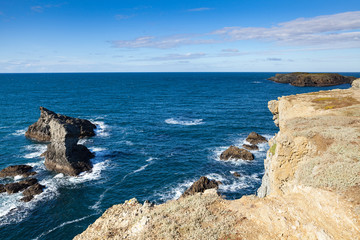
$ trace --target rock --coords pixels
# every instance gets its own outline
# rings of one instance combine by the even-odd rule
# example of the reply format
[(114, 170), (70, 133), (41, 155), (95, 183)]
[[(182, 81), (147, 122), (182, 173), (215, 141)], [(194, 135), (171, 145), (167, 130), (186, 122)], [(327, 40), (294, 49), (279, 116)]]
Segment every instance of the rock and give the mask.
[(254, 145), (243, 144), (242, 147), (248, 150), (259, 150), (258, 146)]
[(211, 189), (213, 188), (218, 189), (219, 182), (214, 180), (209, 180), (207, 177), (203, 176), (199, 178), (200, 179), (193, 183), (182, 195), (182, 197), (185, 197), (190, 195), (194, 195), (194, 194), (199, 192), (203, 193), (206, 189)]
[(34, 196), (39, 194), (42, 193), (45, 186), (42, 185), (38, 183), (35, 184), (29, 187), (25, 190), (23, 192), (24, 197), (21, 199), (19, 200), (26, 202), (31, 201), (34, 197)]
[(331, 73), (309, 73), (295, 72), (297, 73), (281, 74), (276, 74), (275, 76), (268, 79), (269, 80), (280, 83), (289, 83), (294, 86), (306, 87), (307, 86), (315, 86), (319, 87), (326, 86), (331, 86), (343, 84), (347, 84), (352, 83), (352, 81), (356, 79), (355, 77), (345, 76), (339, 75), (341, 74)]
[(36, 174), (36, 172), (31, 172), (32, 168), (33, 169), (31, 166), (25, 165), (13, 165), (5, 168), (0, 171), (0, 177), (13, 177), (18, 175), (22, 175), (24, 177), (28, 177)]
[(31, 196), (27, 196), (20, 199), (20, 201), (27, 202), (31, 201), (34, 197), (33, 195), (29, 195)]
[(254, 159), (254, 157), (252, 153), (244, 149), (240, 149), (240, 148), (234, 146), (230, 146), (229, 148), (222, 153), (221, 152), (220, 159), (223, 160), (229, 160), (230, 158), (235, 159), (252, 160)]
[(37, 179), (33, 178), (29, 178), (31, 179), (24, 180), (19, 182), (6, 184), (4, 187), (7, 193), (10, 194), (16, 193), (24, 190), (30, 186), (31, 186), (37, 183), (38, 182)]
[(241, 177), (241, 174), (237, 172), (235, 172), (234, 171), (233, 176), (237, 177)]
[(355, 89), (360, 89), (360, 78), (357, 79), (352, 82), (352, 88)]
[(39, 107), (41, 112), (40, 117), (37, 122), (30, 126), (25, 134), (25, 136), (34, 140), (41, 141), (41, 142), (48, 141), (52, 139), (50, 128), (51, 128), (51, 122), (56, 121), (69, 124), (75, 126), (79, 131), (79, 138), (95, 136), (94, 128), (96, 130), (96, 126), (89, 121), (84, 119), (74, 118), (59, 114), (57, 114), (43, 107)]
[(267, 142), (267, 139), (264, 137), (260, 135), (255, 132), (251, 132), (246, 139), (246, 141), (250, 143), (251, 144), (256, 144), (260, 143)]
[(45, 166), (48, 170), (66, 174), (68, 175), (75, 176), (82, 172), (91, 170), (92, 166), (90, 159), (94, 157), (94, 156), (85, 146), (77, 144), (79, 137), (79, 133), (80, 129), (76, 126), (71, 124), (65, 123), (63, 121), (55, 120), (49, 123), (50, 128), (51, 142), (47, 147), (47, 150), (41, 155), (45, 157)]
[(0, 193), (6, 192), (6, 190), (4, 184), (0, 184)]

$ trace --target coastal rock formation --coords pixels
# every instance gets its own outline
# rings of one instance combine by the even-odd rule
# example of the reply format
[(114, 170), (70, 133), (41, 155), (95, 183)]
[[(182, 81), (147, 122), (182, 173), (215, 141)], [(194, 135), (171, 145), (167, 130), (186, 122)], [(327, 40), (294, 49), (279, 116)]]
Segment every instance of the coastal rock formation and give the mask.
[(51, 132), (51, 122), (55, 121), (64, 123), (72, 125), (79, 129), (79, 138), (95, 136), (95, 132), (96, 126), (89, 121), (84, 119), (74, 118), (59, 114), (57, 114), (43, 107), (39, 107), (41, 112), (40, 117), (37, 122), (31, 125), (26, 132), (25, 136), (34, 140), (44, 142), (44, 141), (48, 142), (52, 139)]
[(272, 104), (276, 106), (277, 121), (280, 131), (269, 142), (270, 147), (265, 162), (265, 173), (258, 193), (259, 197), (252, 195), (233, 200), (225, 200), (215, 194), (199, 193), (151, 207), (137, 203), (127, 203), (115, 205), (109, 209), (82, 233), (75, 237), (76, 240), (109, 239), (225, 239), (247, 239), (251, 240), (286, 239), (360, 239), (360, 151), (359, 144), (360, 120), (360, 90), (355, 88), (350, 89), (326, 91), (282, 97)]
[(12, 177), (20, 175), (24, 177), (28, 177), (36, 174), (36, 172), (32, 172), (32, 167), (28, 165), (13, 165), (5, 168), (0, 171), (0, 177)]
[(18, 193), (16, 192), (22, 191), (31, 186), (37, 183), (38, 182), (37, 179), (33, 178), (29, 178), (31, 179), (24, 180), (19, 182), (6, 184), (4, 186), (5, 191), (9, 194)]
[(42, 193), (45, 186), (42, 185), (38, 183), (36, 183), (32, 185), (25, 190), (23, 192), (24, 197), (21, 199), (20, 200), (25, 202), (29, 202), (30, 201), (34, 198), (34, 196), (39, 194)]
[(214, 189), (212, 188), (218, 189), (219, 182), (218, 182), (214, 180), (209, 180), (207, 177), (203, 176), (202, 177), (191, 185), (182, 195), (182, 197), (187, 197), (185, 196), (193, 195), (196, 193), (201, 193), (208, 189)]
[(230, 146), (228, 149), (221, 153), (220, 158), (220, 160), (238, 159), (248, 160), (252, 160), (254, 159), (254, 155), (250, 152), (244, 149), (240, 149), (240, 148), (234, 146)]
[(331, 86), (343, 84), (351, 84), (354, 79), (357, 79), (354, 77), (342, 76), (342, 75), (334, 73), (309, 73), (295, 72), (297, 73), (281, 74), (276, 74), (275, 76), (268, 79), (269, 80), (279, 83), (289, 83), (294, 86), (304, 87), (309, 86), (316, 86), (320, 87), (325, 86)]
[(245, 149), (250, 150), (259, 150), (259, 147), (257, 145), (253, 145), (252, 143), (252, 145), (244, 144), (241, 146)]
[(352, 83), (352, 88), (355, 89), (360, 89), (360, 77), (359, 79), (355, 79)]
[(255, 132), (251, 132), (246, 139), (246, 141), (253, 145), (260, 144), (258, 143), (263, 143), (267, 142), (267, 139), (264, 137), (260, 135)]
[(85, 146), (76, 144), (79, 140), (80, 130), (76, 125), (70, 124), (58, 119), (55, 119), (49, 122), (49, 132), (51, 136), (51, 143), (47, 146), (47, 150), (41, 155), (45, 157), (45, 167), (49, 170), (73, 176), (75, 176), (82, 172), (91, 170), (92, 166), (90, 159), (94, 157), (94, 156)]

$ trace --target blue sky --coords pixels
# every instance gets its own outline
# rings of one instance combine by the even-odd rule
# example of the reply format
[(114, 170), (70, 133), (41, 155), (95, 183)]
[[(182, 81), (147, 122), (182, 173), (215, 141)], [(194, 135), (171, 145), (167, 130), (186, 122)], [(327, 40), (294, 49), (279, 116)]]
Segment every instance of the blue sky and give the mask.
[(301, 71), (320, 72), (360, 72), (360, 0), (293, 0), (276, 0), (272, 1), (256, 0), (196, 0), (168, 1), (141, 0), (104, 0), (100, 1), (92, 0), (55, 0), (0, 0), (0, 72), (159, 72), (198, 72), (221, 71), (242, 72), (262, 71), (279, 72)]

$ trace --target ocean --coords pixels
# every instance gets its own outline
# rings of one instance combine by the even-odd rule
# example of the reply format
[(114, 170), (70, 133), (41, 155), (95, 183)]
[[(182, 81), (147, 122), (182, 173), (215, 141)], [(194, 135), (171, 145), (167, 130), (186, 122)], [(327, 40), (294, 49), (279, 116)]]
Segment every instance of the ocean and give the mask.
[[(264, 169), (263, 162), (268, 148), (267, 144), (260, 144), (260, 151), (253, 151), (256, 159), (249, 162), (240, 160), (223, 162), (219, 160), (219, 154), (231, 145), (241, 146), (250, 132), (254, 131), (270, 139), (278, 131), (267, 108), (267, 102), (280, 96), (338, 88), (350, 88), (349, 84), (331, 87), (295, 87), (288, 84), (280, 84), (265, 80), (276, 73), (59, 73), (47, 74), (0, 74), (0, 169), (16, 164), (28, 164), (34, 167), (40, 183), (46, 186), (44, 192), (28, 203), (20, 202), (21, 193), (10, 195), (4, 193), (0, 194), (0, 239), (70, 239), (83, 231), (100, 216), (107, 208), (135, 197), (141, 202), (148, 200), (159, 204), (179, 197), (183, 191), (202, 175), (222, 182), (219, 191), (226, 199), (235, 199), (248, 194), (254, 194), (260, 185)], [(92, 160), (94, 167), (92, 172), (82, 174), (78, 177), (71, 177), (49, 172), (43, 166), (44, 159), (39, 155), (46, 150), (46, 144), (35, 142), (25, 138), (24, 134), (28, 126), (37, 121), (40, 115), (39, 106), (45, 107), (53, 111), (70, 116), (88, 119), (97, 125), (96, 136), (88, 139), (83, 139), (79, 142), (85, 145), (97, 156)], [(360, 77), (360, 73), (343, 73), (344, 75)], [(242, 176), (237, 178), (231, 174), (236, 171)], [(7, 183), (10, 179), (0, 179), (0, 183)]]

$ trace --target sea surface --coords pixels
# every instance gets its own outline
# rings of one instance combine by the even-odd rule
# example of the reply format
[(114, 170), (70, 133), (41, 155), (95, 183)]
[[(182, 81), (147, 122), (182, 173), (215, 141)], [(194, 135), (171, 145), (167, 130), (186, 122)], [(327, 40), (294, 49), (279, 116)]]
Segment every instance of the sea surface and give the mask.
[[(202, 175), (222, 182), (220, 192), (228, 199), (234, 199), (246, 194), (254, 194), (261, 183), (261, 179), (264, 172), (263, 162), (268, 148), (267, 144), (260, 144), (260, 151), (253, 151), (256, 160), (249, 162), (240, 160), (224, 162), (219, 160), (220, 153), (231, 145), (241, 146), (250, 132), (255, 131), (270, 139), (278, 131), (267, 108), (267, 102), (280, 96), (308, 92), (338, 88), (350, 88), (349, 84), (334, 87), (308, 88), (295, 87), (288, 84), (280, 84), (265, 80), (275, 73), (66, 73), (62, 74), (0, 74), (0, 169), (16, 164), (28, 164), (34, 167), (40, 183), (46, 186), (45, 191), (29, 203), (20, 202), (21, 193), (10, 195), (4, 193), (0, 194), (0, 239), (70, 239), (83, 231), (109, 207), (135, 197), (141, 202), (149, 200), (158, 204), (179, 197), (183, 191)], [(78, 177), (71, 177), (49, 172), (43, 166), (44, 159), (39, 155), (46, 150), (46, 144), (35, 142), (25, 138), (24, 134), (28, 126), (37, 121), (40, 114), (39, 106), (43, 106), (53, 111), (70, 116), (89, 119), (97, 125), (97, 136), (79, 141), (86, 146), (97, 156), (92, 160), (94, 167), (92, 172), (82, 174)], [(360, 77), (360, 73), (342, 73), (346, 75)], [(242, 176), (237, 178), (232, 175), (234, 171), (239, 172)], [(15, 179), (0, 179), (1, 184)]]

